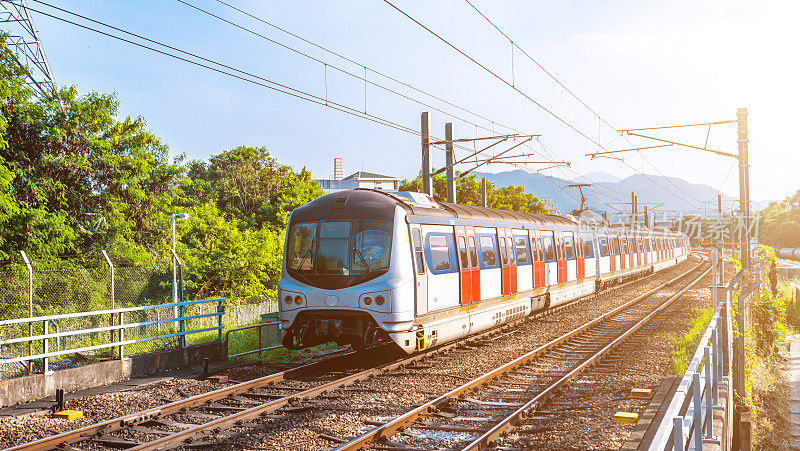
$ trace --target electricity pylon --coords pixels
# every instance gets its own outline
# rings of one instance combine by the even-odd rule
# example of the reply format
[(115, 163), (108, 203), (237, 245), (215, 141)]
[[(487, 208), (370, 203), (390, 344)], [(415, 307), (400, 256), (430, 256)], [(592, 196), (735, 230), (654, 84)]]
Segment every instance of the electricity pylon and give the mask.
[(42, 46), (28, 9), (25, 0), (0, 0), (0, 34), (7, 34), (6, 45), (14, 54), (20, 64), (28, 69), (28, 80), (27, 85), (33, 90), (46, 97), (51, 96), (55, 91), (55, 82)]

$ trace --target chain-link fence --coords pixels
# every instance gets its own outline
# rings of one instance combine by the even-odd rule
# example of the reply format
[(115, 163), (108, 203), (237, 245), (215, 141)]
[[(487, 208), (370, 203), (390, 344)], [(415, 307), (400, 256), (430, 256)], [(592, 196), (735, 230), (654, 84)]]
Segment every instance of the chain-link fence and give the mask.
[[(125, 267), (115, 268), (112, 294), (111, 268), (78, 268), (43, 270), (8, 270), (0, 272), (0, 320), (105, 310), (168, 303), (172, 301), (172, 269), (168, 267)], [(48, 322), (48, 331), (43, 331), (43, 324), (23, 324), (4, 326), (0, 333), (0, 340), (33, 334), (58, 333), (112, 326), (115, 320), (111, 314), (72, 318), (63, 318)], [(103, 331), (52, 338), (49, 343), (50, 351), (83, 347), (112, 342), (116, 332)], [(53, 370), (113, 357), (113, 348), (107, 348), (51, 358), (50, 365)], [(0, 357), (6, 358), (43, 352), (43, 342), (5, 344), (0, 347)], [(166, 331), (177, 329), (177, 324), (167, 323), (126, 329), (126, 340), (159, 335), (162, 328)], [(175, 347), (178, 339), (172, 338), (133, 344), (126, 348), (128, 355)], [(128, 313), (125, 322), (143, 322), (172, 317), (172, 308), (158, 308), (150, 310)], [(0, 377), (13, 377), (21, 373), (36, 372), (39, 362), (34, 362), (32, 369), (21, 363), (0, 365)]]
[[(180, 345), (180, 336), (162, 337), (180, 332), (179, 317), (190, 318), (184, 321), (184, 330), (194, 332), (185, 336), (187, 345), (207, 342), (219, 339), (220, 331), (211, 329), (221, 326), (228, 328), (260, 322), (262, 314), (278, 312), (277, 301), (266, 296), (255, 296), (227, 301), (224, 317), (212, 316), (219, 308), (216, 303), (195, 304), (180, 308), (169, 305), (173, 300), (173, 271), (171, 266), (148, 267), (80, 268), (37, 270), (28, 271), (23, 265), (21, 269), (0, 269), (0, 321), (14, 319), (147, 306), (168, 306), (125, 312), (122, 318), (123, 324), (146, 323), (124, 329), (124, 340), (133, 340), (154, 337), (159, 338), (125, 345), (125, 355), (132, 355), (175, 348)], [(60, 333), (120, 325), (120, 315), (108, 313), (74, 318), (60, 318), (49, 321), (46, 332), (42, 323), (0, 325), (0, 341), (10, 338), (52, 333)], [(113, 343), (121, 338), (118, 330), (105, 330), (51, 338), (48, 342), (49, 352)], [(55, 370), (114, 357), (115, 349), (109, 347), (52, 357), (49, 361), (50, 369)], [(43, 342), (39, 340), (30, 343), (0, 344), (0, 358), (12, 358), (43, 353)], [(26, 363), (0, 364), (0, 378), (13, 377), (41, 370), (41, 361), (34, 361), (30, 368)], [(179, 270), (176, 276), (178, 288), (182, 283)], [(181, 290), (177, 289), (176, 294), (179, 302)]]

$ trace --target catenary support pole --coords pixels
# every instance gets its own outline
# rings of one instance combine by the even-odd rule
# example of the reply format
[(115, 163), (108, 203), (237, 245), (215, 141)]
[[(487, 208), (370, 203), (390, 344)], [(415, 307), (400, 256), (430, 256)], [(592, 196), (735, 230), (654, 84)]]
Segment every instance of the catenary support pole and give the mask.
[(481, 180), (482, 198), (482, 203), (483, 207), (488, 207), (487, 190), (487, 185), (486, 178), (482, 178)]
[(445, 130), (446, 152), (446, 165), (447, 169), (446, 173), (447, 185), (447, 202), (452, 203), (457, 203), (456, 190), (455, 171), (454, 167), (455, 159), (453, 147), (453, 136), (452, 123), (445, 123)]
[(430, 127), (429, 112), (423, 112), (421, 115), (421, 135), (422, 157), (422, 188), (424, 193), (432, 197), (433, 193), (430, 153)]
[(743, 269), (749, 269), (750, 265), (749, 252), (749, 197), (748, 174), (748, 138), (747, 119), (748, 115), (746, 107), (737, 109), (738, 129), (739, 173), (740, 197), (740, 210), (741, 214), (740, 231), (737, 238), (741, 240), (741, 260)]

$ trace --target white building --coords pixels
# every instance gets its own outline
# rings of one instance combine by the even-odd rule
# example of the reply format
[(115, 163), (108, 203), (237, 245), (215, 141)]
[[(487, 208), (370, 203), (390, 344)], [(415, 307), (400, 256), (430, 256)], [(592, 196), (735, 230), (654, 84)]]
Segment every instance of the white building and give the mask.
[(319, 183), (323, 189), (329, 192), (341, 190), (361, 188), (366, 188), (389, 191), (394, 190), (399, 190), (401, 179), (394, 177), (370, 172), (362, 171), (354, 173), (347, 177), (341, 178), (343, 164), (341, 158), (334, 158), (334, 179), (319, 179), (314, 181)]

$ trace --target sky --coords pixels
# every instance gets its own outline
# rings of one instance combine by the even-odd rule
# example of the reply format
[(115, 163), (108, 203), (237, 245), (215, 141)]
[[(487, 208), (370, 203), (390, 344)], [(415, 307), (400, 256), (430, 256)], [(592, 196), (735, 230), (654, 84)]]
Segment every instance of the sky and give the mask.
[[(591, 159), (584, 154), (600, 151), (620, 149), (658, 144), (641, 138), (622, 138), (616, 130), (736, 119), (737, 108), (748, 108), (752, 200), (779, 200), (799, 189), (800, 154), (794, 133), (800, 96), (800, 64), (794, 49), (800, 33), (795, 23), (800, 9), (798, 2), (744, 1), (504, 1), (470, 0), (514, 41), (516, 48), (463, 0), (391, 1), (503, 79), (496, 78), (381, 0), (323, 1), (240, 1), (234, 3), (244, 11), (345, 56), (349, 62), (212, 0), (141, 0), (135, 1), (59, 0), (59, 7), (317, 96), (322, 105), (214, 72), (50, 18), (35, 11), (31, 12), (57, 84), (74, 86), (81, 92), (116, 93), (120, 102), (120, 114), (144, 117), (150, 129), (169, 145), (171, 155), (200, 160), (240, 145), (265, 146), (282, 163), (310, 169), (316, 178), (332, 177), (334, 156), (344, 158), (345, 175), (361, 169), (410, 179), (420, 169), (420, 137), (324, 106), (326, 100), (418, 131), (421, 111), (431, 111), (431, 134), (443, 138), (445, 122), (452, 122), (456, 139), (514, 133), (543, 135), (523, 150), (543, 152), (536, 159), (571, 161), (571, 168), (545, 169), (544, 174), (569, 179), (598, 169), (623, 177), (639, 172), (679, 177), (693, 183), (703, 183), (737, 196), (738, 172), (735, 159), (692, 149), (668, 147), (621, 154), (625, 159)], [(653, 136), (736, 154), (736, 123), (706, 127), (652, 131)], [(519, 51), (521, 47), (595, 112), (588, 110)], [(39, 2), (27, 0), (30, 7), (53, 15), (68, 16)], [(190, 7), (186, 2), (253, 31), (260, 37)], [(379, 71), (438, 98), (434, 98), (380, 76)], [(444, 165), (444, 151), (435, 149), (433, 165)], [(481, 167), (492, 172), (515, 169), (504, 164)], [(544, 106), (586, 136), (582, 136), (540, 107)], [(306, 53), (306, 57), (279, 45), (275, 41)], [(342, 71), (361, 77), (366, 72), (369, 84)], [(689, 199), (695, 205), (712, 199)], [(504, 79), (531, 99), (504, 83)]]

